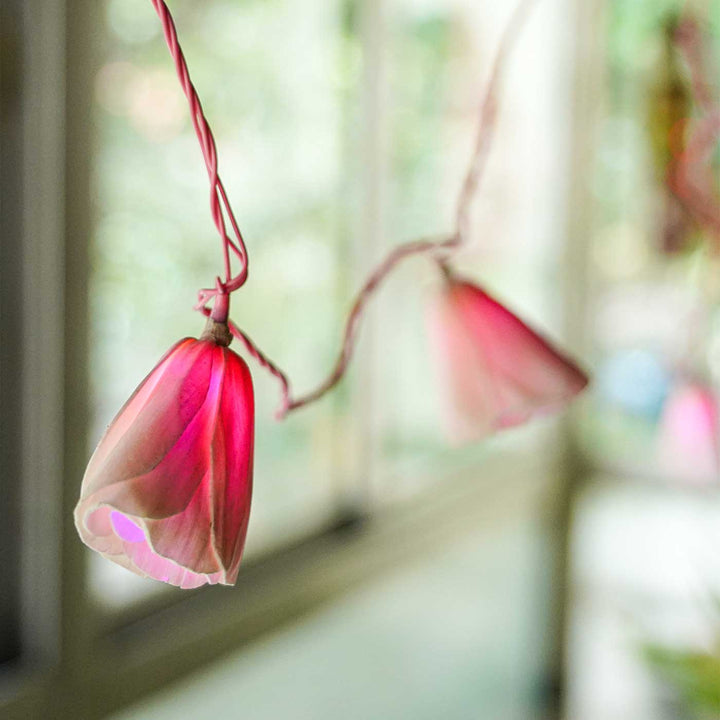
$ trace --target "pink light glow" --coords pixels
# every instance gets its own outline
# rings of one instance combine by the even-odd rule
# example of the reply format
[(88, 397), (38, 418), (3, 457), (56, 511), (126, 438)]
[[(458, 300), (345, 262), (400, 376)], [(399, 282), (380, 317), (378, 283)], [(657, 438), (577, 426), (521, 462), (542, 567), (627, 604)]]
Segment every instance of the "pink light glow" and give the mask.
[(431, 309), (430, 328), (438, 363), (449, 398), (448, 427), (451, 438), (458, 442), (477, 439), (495, 431), (524, 423), (535, 416), (559, 410), (587, 385), (587, 377), (574, 363), (560, 353), (515, 315), (476, 285), (450, 277), (441, 296)]
[(697, 383), (680, 383), (672, 392), (664, 409), (658, 437), (658, 454), (663, 469), (666, 473), (695, 482), (716, 482), (720, 471), (720, 449), (718, 442), (720, 423), (717, 402), (711, 390)]
[(236, 579), (248, 525), (252, 487), (254, 412), (252, 382), (245, 362), (231, 350), (213, 341), (188, 338), (175, 345), (141, 384), (111, 424), (94, 453), (87, 468), (75, 514), (76, 527), (83, 541), (97, 552), (140, 575), (147, 576), (185, 588), (214, 583), (233, 584)]
[(145, 535), (142, 529), (123, 514), (116, 511), (111, 511), (111, 519), (114, 531), (124, 540), (133, 543), (145, 541)]

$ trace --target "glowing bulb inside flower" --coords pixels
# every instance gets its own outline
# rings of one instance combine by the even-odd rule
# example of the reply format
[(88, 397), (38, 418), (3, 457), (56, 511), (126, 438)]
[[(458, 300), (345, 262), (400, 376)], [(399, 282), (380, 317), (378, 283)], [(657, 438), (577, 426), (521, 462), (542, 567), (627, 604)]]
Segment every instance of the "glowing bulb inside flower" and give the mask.
[(110, 516), (113, 527), (116, 534), (125, 541), (133, 543), (145, 541), (145, 535), (142, 529), (135, 523), (118, 511), (111, 511)]

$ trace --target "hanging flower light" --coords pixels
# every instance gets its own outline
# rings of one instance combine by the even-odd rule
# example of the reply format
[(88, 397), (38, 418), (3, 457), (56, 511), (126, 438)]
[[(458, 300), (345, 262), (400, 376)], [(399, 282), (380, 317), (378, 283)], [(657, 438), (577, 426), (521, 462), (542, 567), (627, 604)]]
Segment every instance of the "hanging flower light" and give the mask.
[(668, 476), (682, 478), (691, 483), (707, 484), (716, 483), (720, 472), (720, 448), (718, 444), (720, 425), (720, 414), (717, 400), (709, 386), (696, 380), (682, 379), (671, 391), (663, 410), (657, 438), (657, 454), (662, 471)]
[(173, 346), (141, 384), (114, 419), (91, 458), (84, 477), (74, 519), (81, 538), (93, 550), (136, 573), (187, 589), (210, 583), (233, 584), (236, 579), (248, 525), (252, 487), (254, 412), (252, 380), (246, 363), (228, 347), (231, 337), (226, 326), (211, 319), (201, 339), (185, 338)]
[(479, 438), (496, 431), (523, 423), (535, 416), (549, 413), (561, 408), (587, 385), (588, 378), (574, 363), (554, 348), (514, 314), (479, 287), (446, 271), (443, 289), (430, 309), (429, 325), (437, 360), (449, 398), (448, 423), (451, 437), (458, 442)]

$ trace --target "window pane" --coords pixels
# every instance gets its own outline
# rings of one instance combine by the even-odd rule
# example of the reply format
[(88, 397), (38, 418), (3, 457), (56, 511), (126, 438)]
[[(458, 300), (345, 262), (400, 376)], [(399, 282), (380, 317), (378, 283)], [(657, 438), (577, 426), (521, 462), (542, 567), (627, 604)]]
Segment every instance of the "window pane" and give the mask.
[[(337, 213), (339, 185), (344, 158), (343, 121), (352, 72), (341, 61), (347, 49), (340, 27), (339, 3), (213, 0), (199, 4), (181, 0), (171, 3), (192, 76), (217, 139), (222, 177), (247, 240), (251, 258), (251, 280), (234, 298), (232, 317), (304, 390), (318, 382), (334, 357), (340, 320), (334, 300), (341, 277), (341, 219)], [(105, 0), (106, 58), (96, 82), (96, 114), (99, 131), (95, 170), (98, 215), (91, 282), (94, 441), (119, 407), (172, 343), (184, 336), (200, 334), (205, 321), (192, 310), (197, 289), (211, 285), (222, 267), (219, 241), (209, 214), (207, 178), (187, 110), (152, 6), (145, 0)], [(277, 424), (272, 418), (279, 398), (277, 383), (249, 360), (257, 392), (256, 477), (247, 554), (257, 554), (318, 528), (334, 512), (341, 483), (332, 449), (349, 408), (343, 394)], [(94, 587), (106, 600), (118, 600), (145, 583), (99, 559), (93, 562)]]

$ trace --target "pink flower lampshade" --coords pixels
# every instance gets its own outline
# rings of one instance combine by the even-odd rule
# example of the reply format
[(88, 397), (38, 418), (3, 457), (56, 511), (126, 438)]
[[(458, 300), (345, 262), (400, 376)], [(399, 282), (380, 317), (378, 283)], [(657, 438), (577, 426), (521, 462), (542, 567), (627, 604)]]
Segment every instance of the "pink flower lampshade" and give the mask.
[(430, 327), (435, 353), (449, 400), (448, 427), (452, 439), (457, 442), (474, 440), (501, 429), (519, 425), (535, 416), (550, 413), (563, 407), (587, 385), (588, 378), (580, 368), (541, 337), (514, 314), (476, 285), (449, 275), (442, 292), (431, 308)]
[(112, 422), (96, 449), (87, 468), (75, 514), (76, 529), (87, 546), (134, 572), (187, 589), (209, 583), (233, 584), (236, 580), (248, 525), (252, 486), (254, 422), (253, 384), (246, 363), (228, 347), (229, 337), (220, 340), (210, 330), (199, 339), (186, 338), (174, 345), (145, 379)]

